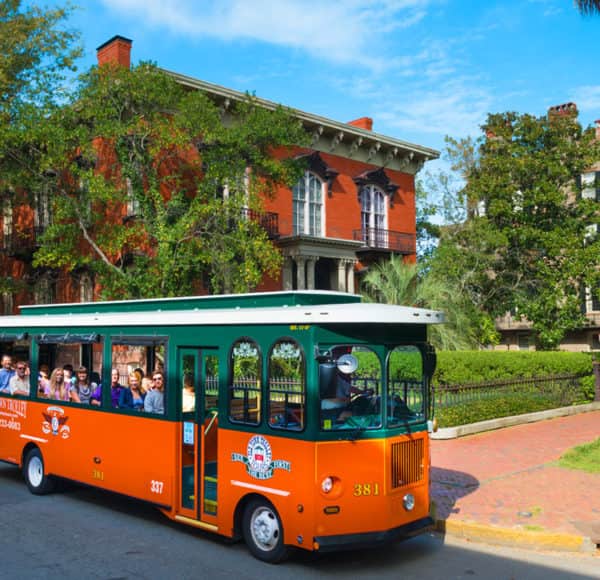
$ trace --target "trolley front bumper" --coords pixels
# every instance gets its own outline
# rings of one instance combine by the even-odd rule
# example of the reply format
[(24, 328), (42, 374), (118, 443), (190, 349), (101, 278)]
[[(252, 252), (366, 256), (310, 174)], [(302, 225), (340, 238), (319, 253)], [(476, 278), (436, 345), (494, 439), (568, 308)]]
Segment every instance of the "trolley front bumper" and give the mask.
[(434, 520), (429, 516), (389, 530), (374, 532), (328, 536), (318, 536), (314, 538), (315, 549), (321, 552), (337, 551), (371, 547), (395, 541), (405, 540), (425, 532), (433, 529), (434, 525)]

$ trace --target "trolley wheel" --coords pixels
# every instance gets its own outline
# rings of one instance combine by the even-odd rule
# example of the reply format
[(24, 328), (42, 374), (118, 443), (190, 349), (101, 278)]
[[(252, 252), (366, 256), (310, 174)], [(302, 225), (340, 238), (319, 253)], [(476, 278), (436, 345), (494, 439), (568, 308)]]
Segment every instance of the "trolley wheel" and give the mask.
[(250, 551), (257, 559), (270, 563), (278, 563), (285, 559), (289, 552), (289, 547), (283, 543), (283, 529), (279, 515), (271, 503), (266, 500), (258, 498), (250, 501), (245, 509), (243, 517), (243, 533), (244, 539)]
[(51, 477), (44, 474), (44, 463), (42, 453), (38, 448), (34, 448), (27, 453), (23, 466), (23, 473), (28, 489), (32, 494), (41, 495), (51, 493), (55, 487), (55, 480)]

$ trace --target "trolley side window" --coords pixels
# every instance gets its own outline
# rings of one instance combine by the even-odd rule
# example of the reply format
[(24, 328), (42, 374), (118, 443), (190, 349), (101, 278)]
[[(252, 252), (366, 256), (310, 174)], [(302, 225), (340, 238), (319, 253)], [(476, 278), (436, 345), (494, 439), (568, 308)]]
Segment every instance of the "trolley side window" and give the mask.
[(35, 380), (31, 377), (30, 356), (30, 342), (26, 333), (18, 334), (10, 334), (2, 333), (0, 336), (0, 394), (5, 395), (13, 395), (28, 396), (31, 392), (31, 385), (35, 384)]
[(423, 368), (423, 356), (421, 351), (417, 346), (409, 345), (405, 346), (398, 346), (391, 351), (388, 360), (387, 416), (387, 426), (392, 427), (402, 426), (406, 423), (421, 421), (425, 420), (426, 402), (426, 392)]
[(269, 424), (272, 428), (299, 431), (304, 428), (305, 420), (306, 387), (305, 380), (305, 357), (301, 348), (293, 339), (285, 339), (277, 342), (272, 348), (269, 359), (268, 388)]
[(260, 410), (261, 404), (261, 356), (259, 347), (252, 339), (244, 338), (235, 342), (231, 350), (229, 360), (229, 417), (232, 422), (253, 425), (258, 425), (261, 420)]
[(101, 390), (103, 362), (102, 356), (103, 347), (100, 335), (93, 333), (84, 333), (43, 334), (37, 337), (38, 347), (38, 397), (67, 402), (71, 402), (100, 407), (102, 399)]
[(167, 376), (165, 364), (167, 349), (167, 343), (166, 338), (146, 337), (114, 337), (112, 341), (111, 356), (111, 377), (110, 400), (111, 406), (116, 409), (142, 411), (159, 414), (164, 414), (166, 409), (167, 387)]

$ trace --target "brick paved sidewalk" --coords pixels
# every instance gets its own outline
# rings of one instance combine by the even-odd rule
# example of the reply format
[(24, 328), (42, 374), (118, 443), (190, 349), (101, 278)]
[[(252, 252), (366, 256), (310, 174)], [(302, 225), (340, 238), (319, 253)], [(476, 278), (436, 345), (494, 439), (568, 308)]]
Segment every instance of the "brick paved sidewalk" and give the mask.
[(600, 474), (592, 474), (561, 468), (556, 465), (558, 458), (571, 447), (592, 441), (600, 437), (600, 410), (587, 413), (511, 427), (451, 440), (432, 440), (432, 498), (436, 505), (436, 519), (451, 522), (467, 522), (512, 529), (593, 537), (600, 536)]

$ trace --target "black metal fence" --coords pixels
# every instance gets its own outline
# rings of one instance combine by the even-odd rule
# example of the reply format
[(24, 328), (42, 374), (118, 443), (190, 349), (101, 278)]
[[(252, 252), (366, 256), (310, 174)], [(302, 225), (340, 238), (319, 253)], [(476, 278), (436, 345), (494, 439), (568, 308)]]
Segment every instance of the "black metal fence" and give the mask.
[(478, 401), (491, 400), (516, 394), (527, 394), (556, 401), (556, 406), (567, 406), (578, 400), (581, 396), (581, 380), (584, 375), (572, 374), (562, 374), (549, 376), (521, 379), (513, 379), (461, 384), (457, 385), (433, 385), (433, 395), (436, 408), (441, 409)]

